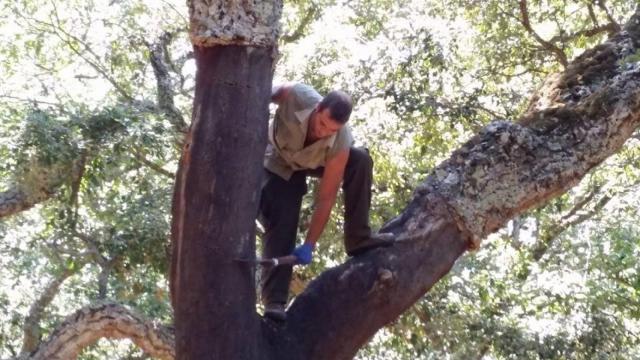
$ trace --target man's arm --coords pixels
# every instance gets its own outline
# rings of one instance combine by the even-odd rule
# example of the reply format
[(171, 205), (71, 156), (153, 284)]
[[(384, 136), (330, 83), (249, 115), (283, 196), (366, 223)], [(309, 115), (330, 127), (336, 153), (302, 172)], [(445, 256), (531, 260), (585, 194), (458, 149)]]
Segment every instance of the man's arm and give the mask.
[(279, 85), (273, 87), (272, 89), (271, 98), (271, 102), (278, 104), (278, 105), (282, 103), (286, 98), (290, 90), (293, 86), (295, 84), (291, 83), (287, 83)]
[(328, 221), (333, 206), (336, 200), (338, 191), (342, 182), (345, 168), (349, 155), (349, 148), (339, 152), (333, 157), (326, 162), (324, 172), (320, 182), (318, 192), (315, 199), (314, 209), (313, 213), (305, 241), (305, 244), (309, 244), (314, 248)]

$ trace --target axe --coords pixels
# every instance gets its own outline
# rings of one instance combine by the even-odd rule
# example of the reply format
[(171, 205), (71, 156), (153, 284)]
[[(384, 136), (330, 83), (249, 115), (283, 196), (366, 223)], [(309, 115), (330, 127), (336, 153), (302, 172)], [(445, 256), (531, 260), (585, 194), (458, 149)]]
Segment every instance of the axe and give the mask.
[(271, 266), (275, 267), (281, 265), (292, 265), (296, 264), (298, 259), (295, 255), (288, 255), (286, 256), (270, 258), (259, 258), (253, 259), (239, 258), (234, 260), (236, 261), (245, 263), (249, 263), (254, 265)]

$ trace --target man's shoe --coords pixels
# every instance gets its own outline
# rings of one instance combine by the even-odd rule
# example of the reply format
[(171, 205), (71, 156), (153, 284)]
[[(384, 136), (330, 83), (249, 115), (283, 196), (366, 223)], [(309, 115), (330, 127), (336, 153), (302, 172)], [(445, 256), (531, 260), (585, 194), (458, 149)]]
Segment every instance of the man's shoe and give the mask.
[(350, 256), (357, 256), (363, 254), (368, 251), (376, 248), (383, 247), (388, 247), (392, 245), (396, 236), (392, 233), (378, 233), (376, 234), (372, 234), (368, 239), (364, 239), (358, 242), (353, 248), (347, 249), (347, 254)]
[(286, 315), (285, 308), (284, 304), (280, 303), (270, 303), (265, 306), (264, 317), (266, 317), (276, 321), (282, 321), (286, 320)]

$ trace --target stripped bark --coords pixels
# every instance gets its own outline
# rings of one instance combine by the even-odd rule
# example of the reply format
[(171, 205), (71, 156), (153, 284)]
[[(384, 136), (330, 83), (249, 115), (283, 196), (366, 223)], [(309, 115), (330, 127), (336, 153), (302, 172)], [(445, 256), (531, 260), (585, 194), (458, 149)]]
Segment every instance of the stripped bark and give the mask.
[(190, 0), (189, 4), (190, 14), (190, 37), (193, 44), (197, 68), (192, 124), (186, 138), (174, 189), (172, 213), (172, 262), (170, 278), (171, 296), (175, 314), (176, 334), (176, 352), (179, 359), (201, 359), (208, 358), (252, 360), (265, 356), (258, 318), (255, 313), (256, 296), (254, 274), (250, 269), (235, 262), (233, 258), (255, 256), (255, 215), (257, 211), (262, 163), (267, 136), (268, 108), (279, 19), (282, 11), (282, 0), (254, 1)]

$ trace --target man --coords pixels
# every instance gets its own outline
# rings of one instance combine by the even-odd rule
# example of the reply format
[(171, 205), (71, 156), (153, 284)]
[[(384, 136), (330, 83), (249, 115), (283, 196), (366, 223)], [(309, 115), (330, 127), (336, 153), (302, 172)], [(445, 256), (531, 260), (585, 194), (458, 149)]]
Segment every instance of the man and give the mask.
[[(278, 105), (274, 119), (269, 129), (269, 142), (264, 159), (265, 175), (262, 185), (259, 217), (265, 229), (263, 240), (263, 257), (270, 258), (294, 254), (298, 259), (298, 264), (310, 264), (315, 246), (328, 220), (341, 184), (344, 192), (345, 214), (344, 234), (346, 251), (349, 256), (356, 256), (372, 248), (392, 245), (392, 234), (372, 234), (369, 223), (372, 177), (372, 160), (366, 150), (353, 147), (353, 140), (347, 123), (352, 109), (351, 97), (341, 91), (333, 91), (323, 98), (312, 88), (303, 84), (287, 84), (274, 88), (271, 101)], [(266, 316), (276, 320), (284, 320), (286, 316), (285, 309), (293, 266), (282, 265), (267, 269), (263, 273), (262, 295)], [(294, 250), (302, 198), (306, 191), (306, 175), (321, 177), (314, 203), (314, 209), (304, 243)]]

